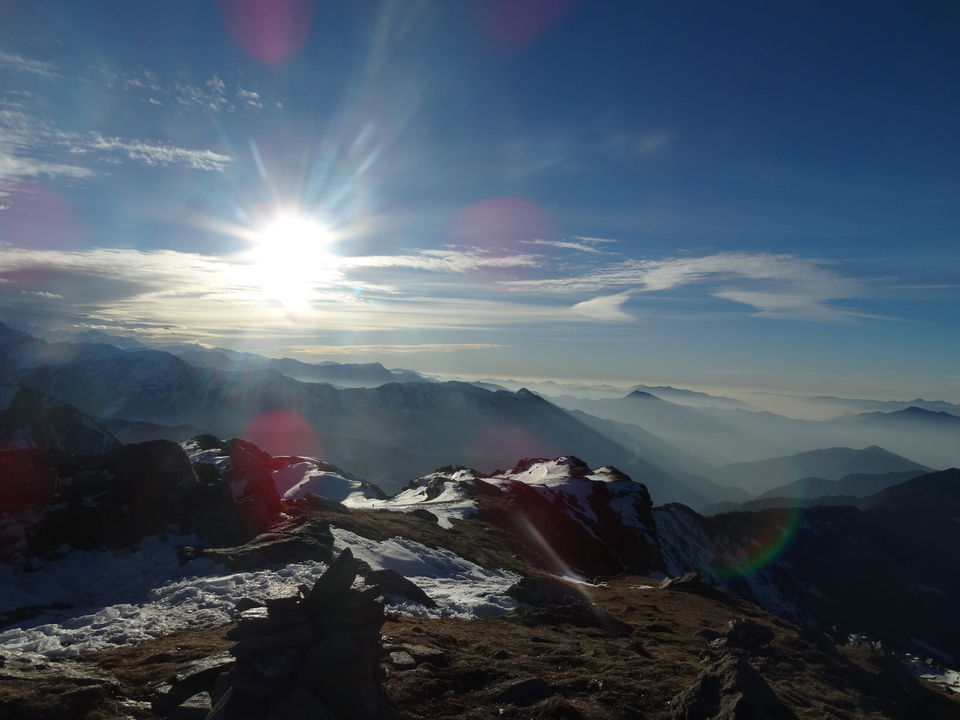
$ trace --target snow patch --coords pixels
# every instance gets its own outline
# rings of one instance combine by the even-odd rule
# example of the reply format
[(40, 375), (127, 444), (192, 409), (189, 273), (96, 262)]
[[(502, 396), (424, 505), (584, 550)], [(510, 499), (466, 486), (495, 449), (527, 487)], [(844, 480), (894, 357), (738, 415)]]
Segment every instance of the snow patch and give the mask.
[(444, 549), (433, 549), (406, 538), (398, 537), (382, 541), (371, 540), (339, 528), (332, 528), (337, 552), (348, 546), (357, 558), (366, 562), (374, 569), (388, 569), (399, 573), (412, 581), (437, 603), (438, 608), (431, 610), (413, 602), (399, 606), (400, 610), (409, 614), (425, 616), (455, 617), (502, 615), (517, 606), (516, 601), (506, 595), (507, 589), (521, 579), (519, 575), (503, 570), (487, 570)]
[(928, 661), (924, 661), (912, 654), (906, 654), (906, 660), (913, 674), (920, 679), (943, 686), (955, 693), (960, 693), (960, 672)]
[(418, 509), (425, 509), (437, 517), (438, 525), (445, 529), (453, 529), (452, 520), (468, 518), (476, 513), (476, 504), (472, 497), (474, 484), (478, 477), (474, 471), (464, 468), (449, 472), (438, 472), (416, 479), (392, 498), (383, 500), (351, 498), (343, 503), (349, 507), (358, 507), (399, 512), (412, 512)]
[[(0, 650), (36, 652), (49, 657), (69, 657), (122, 645), (130, 645), (186, 627), (223, 625), (233, 619), (236, 602), (244, 597), (279, 597), (292, 595), (299, 584), (313, 584), (327, 567), (319, 561), (297, 562), (269, 569), (238, 573), (206, 560), (195, 560), (181, 568), (175, 551), (178, 546), (198, 543), (195, 536), (177, 536), (164, 539), (146, 538), (138, 549), (131, 551), (76, 551), (27, 571), (8, 565), (0, 566), (0, 611), (27, 607), (46, 608), (32, 618), (0, 632)], [(393, 607), (403, 613), (449, 617), (502, 615), (517, 605), (505, 592), (520, 576), (504, 571), (486, 570), (446, 550), (436, 550), (400, 537), (379, 542), (333, 528), (337, 551), (350, 546), (355, 555), (375, 568), (389, 568), (407, 576), (437, 602), (438, 608), (429, 611), (411, 602)]]

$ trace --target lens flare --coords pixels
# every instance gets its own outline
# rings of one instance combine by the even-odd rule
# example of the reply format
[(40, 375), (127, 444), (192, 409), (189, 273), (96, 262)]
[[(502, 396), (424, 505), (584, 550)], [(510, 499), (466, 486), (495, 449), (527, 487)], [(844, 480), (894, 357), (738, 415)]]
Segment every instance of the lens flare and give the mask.
[(581, 0), (525, 0), (521, 2), (514, 0), (487, 0), (478, 6), (482, 14), (483, 23), (491, 40), (498, 45), (509, 50), (518, 50), (531, 44), (575, 9)]
[(53, 190), (32, 183), (22, 182), (6, 183), (0, 196), (0, 242), (13, 243), (24, 248), (41, 249), (71, 250), (78, 246), (83, 233), (83, 227), (75, 211), (65, 199)]
[(255, 418), (241, 435), (262, 449), (274, 455), (305, 455), (322, 456), (322, 449), (318, 435), (308, 421), (297, 413), (286, 411), (276, 411), (262, 414)]
[(315, 11), (315, 0), (220, 0), (219, 5), (223, 21), (234, 40), (244, 51), (268, 65), (280, 65), (302, 49), (310, 37)]
[(487, 248), (515, 249), (523, 241), (550, 235), (550, 223), (544, 210), (534, 203), (521, 198), (507, 197), (485, 199), (472, 205), (462, 212), (455, 222), (451, 232), (452, 238), (455, 242), (469, 246)]
[(718, 576), (725, 579), (732, 578), (753, 573), (767, 566), (786, 551), (794, 538), (799, 527), (803, 509), (798, 505), (793, 507), (761, 511), (751, 518), (756, 525), (752, 530), (754, 537), (750, 547), (746, 549), (741, 548), (736, 554), (723, 555), (715, 559), (713, 569)]

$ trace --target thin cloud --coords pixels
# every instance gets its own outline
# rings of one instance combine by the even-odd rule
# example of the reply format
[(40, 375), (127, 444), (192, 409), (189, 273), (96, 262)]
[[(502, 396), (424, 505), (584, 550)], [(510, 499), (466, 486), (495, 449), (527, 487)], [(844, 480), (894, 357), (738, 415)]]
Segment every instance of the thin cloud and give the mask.
[(661, 130), (652, 130), (644, 132), (622, 132), (610, 134), (606, 140), (607, 147), (619, 155), (624, 156), (646, 157), (658, 154), (669, 146), (673, 140), (673, 133)]
[(951, 289), (960, 287), (960, 284), (954, 283), (951, 284), (947, 283), (942, 284), (923, 284), (899, 285), (893, 286), (897, 289)]
[(201, 85), (196, 85), (184, 83), (175, 83), (170, 93), (172, 102), (186, 109), (196, 109), (233, 112), (239, 107), (249, 109), (262, 109), (264, 105), (261, 94), (254, 90), (241, 87), (227, 82), (215, 74)]
[(19, 54), (7, 53), (0, 53), (0, 65), (8, 67), (24, 72), (44, 77), (56, 77), (60, 75), (58, 71), (57, 66), (51, 63), (27, 58)]
[[(203, 171), (223, 171), (232, 160), (229, 156), (208, 149), (186, 148), (162, 142), (104, 136), (98, 133), (79, 133), (62, 131), (19, 110), (0, 109), (0, 180), (28, 179), (41, 176), (86, 179), (98, 174), (93, 165), (98, 162), (112, 164), (128, 161), (153, 167), (176, 165)], [(58, 152), (74, 162), (64, 162), (59, 158), (47, 157)], [(88, 157), (87, 161), (80, 165), (76, 160)]]
[[(311, 282), (305, 307), (291, 311), (266, 293), (257, 266), (244, 262), (242, 256), (210, 256), (165, 250), (97, 249), (86, 251), (33, 250), (0, 246), (0, 311), (24, 317), (31, 311), (51, 318), (51, 301), (20, 292), (39, 292), (53, 288), (65, 298), (57, 315), (60, 320), (95, 319), (102, 324), (130, 323), (137, 326), (153, 323), (171, 323), (204, 337), (223, 337), (233, 333), (263, 334), (292, 327), (323, 327), (330, 330), (371, 331), (406, 329), (450, 329), (467, 330), (589, 320), (561, 304), (475, 297), (489, 286), (466, 286), (458, 276), (442, 285), (448, 293), (465, 293), (469, 296), (443, 297), (432, 294), (394, 294), (371, 291), (354, 292), (365, 283), (342, 271), (321, 282)], [(442, 268), (461, 270), (478, 258), (455, 259), (446, 254)], [(480, 260), (492, 262), (518, 262), (510, 259), (487, 257)], [(402, 285), (408, 293), (417, 291), (416, 281)]]
[(712, 292), (713, 296), (754, 307), (760, 315), (773, 315), (812, 319), (837, 319), (863, 316), (858, 313), (827, 304), (833, 300), (851, 298), (861, 294), (861, 286), (858, 281), (840, 274), (819, 260), (786, 255), (736, 253), (721, 253), (709, 256), (672, 258), (658, 261), (644, 260), (628, 260), (573, 277), (501, 282), (507, 289), (529, 293), (570, 294), (593, 292), (607, 288), (628, 287), (640, 292), (664, 291), (690, 285), (711, 284), (717, 286)]
[(223, 80), (216, 75), (214, 75), (206, 82), (206, 86), (211, 89), (212, 92), (218, 95), (222, 96), (226, 94), (226, 85)]
[(225, 87), (220, 79), (215, 76), (207, 81), (203, 87), (179, 83), (175, 84), (173, 93), (176, 101), (182, 107), (195, 109), (200, 108), (207, 109), (217, 112), (226, 107), (228, 110), (232, 108), (225, 94)]
[(502, 348), (510, 346), (500, 344), (484, 343), (466, 343), (452, 344), (423, 343), (419, 344), (377, 344), (355, 345), (291, 345), (280, 348), (306, 355), (322, 356), (364, 354), (378, 354), (383, 355), (396, 354), (445, 353), (461, 351), (471, 351)]
[(42, 290), (38, 291), (32, 290), (22, 290), (21, 294), (27, 295), (31, 295), (51, 299), (63, 299), (63, 295)]
[(2, 143), (0, 143), (0, 183), (5, 180), (24, 179), (42, 177), (66, 177), (74, 179), (83, 179), (88, 178), (96, 174), (92, 169), (75, 165), (52, 162), (31, 157), (11, 154), (4, 152)]
[(570, 249), (590, 253), (601, 253), (604, 252), (594, 247), (583, 242), (577, 242), (561, 240), (550, 240), (537, 238), (536, 239), (521, 241), (526, 244), (548, 246), (564, 249)]
[(632, 296), (632, 291), (626, 291), (618, 294), (597, 297), (575, 304), (571, 309), (577, 313), (595, 319), (605, 321), (631, 321), (636, 319), (624, 310), (623, 306)]
[(209, 150), (183, 148), (163, 143), (151, 143), (138, 140), (126, 140), (114, 137), (110, 139), (95, 133), (87, 139), (86, 144), (79, 146), (87, 149), (125, 155), (130, 160), (150, 166), (182, 165), (194, 169), (208, 171), (223, 171), (232, 160), (229, 156)]
[(251, 107), (258, 108), (258, 109), (263, 108), (263, 103), (260, 94), (255, 91), (239, 88), (236, 93), (238, 100)]
[(584, 242), (593, 243), (616, 243), (619, 241), (617, 239), (601, 237), (589, 236), (573, 236), (573, 240), (579, 240)]
[(536, 256), (527, 254), (504, 256), (491, 255), (475, 250), (422, 250), (418, 254), (340, 257), (340, 265), (345, 268), (405, 268), (446, 272), (461, 273), (478, 270), (483, 268), (535, 267), (540, 264)]

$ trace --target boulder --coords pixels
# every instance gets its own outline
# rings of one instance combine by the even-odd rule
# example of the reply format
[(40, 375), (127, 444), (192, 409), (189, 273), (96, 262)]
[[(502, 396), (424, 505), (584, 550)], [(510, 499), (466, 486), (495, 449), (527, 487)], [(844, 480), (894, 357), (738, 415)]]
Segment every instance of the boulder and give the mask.
[(288, 521), (235, 547), (196, 549), (185, 549), (183, 556), (185, 560), (201, 557), (223, 564), (236, 571), (243, 571), (259, 569), (280, 563), (300, 562), (307, 560), (329, 561), (332, 556), (334, 540), (327, 523), (308, 517)]
[(690, 687), (673, 700), (673, 717), (678, 720), (795, 720), (795, 715), (785, 707), (761, 675), (745, 659), (727, 654), (701, 673)]
[(495, 696), (495, 700), (523, 707), (532, 705), (555, 694), (556, 690), (551, 685), (541, 678), (531, 678), (511, 684)]
[(386, 596), (389, 602), (391, 597), (406, 599), (422, 605), (428, 608), (437, 608), (437, 603), (418, 586), (406, 577), (392, 570), (383, 569), (374, 571), (368, 571), (365, 575), (364, 579), (367, 584), (378, 588)]
[(412, 655), (405, 651), (404, 650), (391, 652), (389, 655), (390, 661), (394, 668), (401, 670), (410, 669), (416, 667), (417, 662)]
[(167, 720), (204, 720), (208, 715), (211, 710), (211, 702), (210, 695), (206, 692), (202, 692), (188, 699), (176, 707), (167, 716)]
[(736, 648), (755, 653), (760, 651), (774, 639), (774, 633), (770, 628), (747, 618), (742, 617), (729, 621), (726, 636), (726, 645), (731, 648)]
[(430, 663), (434, 665), (441, 666), (446, 664), (448, 660), (447, 654), (442, 650), (422, 645), (412, 644), (403, 644), (402, 649), (408, 654), (418, 663)]
[(698, 573), (694, 572), (688, 572), (679, 577), (669, 577), (664, 579), (659, 586), (660, 591), (668, 589), (676, 591), (697, 592), (701, 591), (706, 584)]
[(156, 440), (121, 446), (105, 455), (103, 464), (116, 478), (124, 499), (130, 504), (155, 498), (177, 498), (186, 490), (192, 488), (198, 481), (187, 455), (178, 444), (167, 440)]
[(528, 576), (523, 578), (508, 589), (507, 594), (520, 601), (534, 606), (547, 605), (561, 605), (570, 603), (583, 602), (582, 592), (569, 583), (551, 576)]

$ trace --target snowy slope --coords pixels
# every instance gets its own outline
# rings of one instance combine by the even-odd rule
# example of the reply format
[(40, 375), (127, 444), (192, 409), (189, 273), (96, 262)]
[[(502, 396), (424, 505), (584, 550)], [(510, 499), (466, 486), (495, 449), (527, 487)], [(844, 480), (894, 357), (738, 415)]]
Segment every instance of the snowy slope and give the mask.
[(278, 491), (283, 499), (291, 500), (301, 498), (310, 493), (330, 499), (351, 507), (360, 507), (367, 506), (365, 501), (385, 498), (383, 492), (374, 485), (360, 480), (332, 465), (316, 458), (294, 458), (295, 462), (272, 473)]
[[(352, 489), (343, 501), (338, 496), (348, 488), (340, 479), (329, 482), (329, 493), (322, 484), (315, 485), (312, 491), (351, 507), (407, 512), (419, 509), (428, 511), (437, 516), (440, 527), (450, 529), (452, 519), (463, 519), (476, 514), (478, 507), (478, 494), (495, 489), (506, 495), (515, 494), (520, 486), (531, 489), (547, 501), (556, 503), (589, 532), (596, 534), (601, 521), (596, 508), (598, 501), (610, 509), (624, 526), (639, 530), (647, 530), (649, 525), (642, 516), (649, 498), (644, 487), (613, 468), (607, 466), (590, 471), (578, 458), (565, 456), (554, 459), (524, 460), (512, 469), (487, 475), (469, 468), (443, 469), (412, 481), (393, 497), (379, 500), (365, 496), (357, 489)], [(302, 471), (292, 466), (275, 474), (275, 478)], [(606, 492), (602, 498), (597, 493), (599, 486)], [(278, 490), (284, 493), (284, 485), (278, 481)]]
[[(293, 563), (258, 571), (234, 573), (207, 560), (194, 560), (182, 568), (178, 562), (176, 546), (196, 543), (197, 537), (173, 536), (166, 539), (148, 538), (135, 550), (128, 552), (102, 551), (70, 552), (61, 559), (33, 567), (29, 572), (7, 565), (0, 566), (0, 610), (7, 611), (23, 607), (48, 608), (35, 617), (0, 632), (0, 650), (32, 651), (51, 657), (68, 657), (117, 646), (132, 644), (185, 627), (225, 624), (233, 619), (235, 603), (243, 597), (267, 598), (294, 595), (299, 584), (311, 584), (327, 569), (324, 563), (313, 561)], [(406, 575), (438, 603), (432, 611), (410, 602), (394, 607), (404, 613), (442, 617), (466, 617), (504, 614), (517, 605), (505, 591), (520, 578), (510, 572), (484, 569), (448, 551), (430, 548), (402, 537), (378, 542), (341, 530), (334, 530), (336, 550), (348, 547), (374, 569), (388, 568)]]
[(436, 516), (441, 527), (448, 529), (453, 527), (451, 519), (464, 519), (476, 514), (476, 482), (484, 475), (468, 468), (457, 468), (450, 470), (441, 470), (414, 480), (394, 496), (383, 500), (361, 500), (354, 496), (343, 503), (350, 507), (362, 507), (400, 512), (411, 512), (419, 509), (426, 510)]

